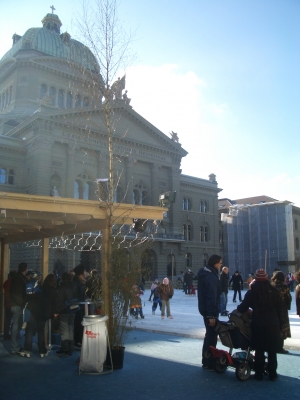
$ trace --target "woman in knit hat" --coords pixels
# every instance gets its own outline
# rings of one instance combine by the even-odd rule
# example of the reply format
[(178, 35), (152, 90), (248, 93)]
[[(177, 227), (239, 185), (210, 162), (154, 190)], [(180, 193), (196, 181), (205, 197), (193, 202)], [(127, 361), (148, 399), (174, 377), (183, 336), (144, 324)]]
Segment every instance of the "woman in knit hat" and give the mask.
[(170, 311), (170, 297), (171, 299), (174, 293), (173, 287), (169, 284), (169, 280), (167, 277), (163, 279), (162, 283), (158, 286), (156, 290), (158, 295), (159, 295), (162, 303), (161, 314), (161, 318), (164, 319), (165, 313), (165, 309), (167, 309), (167, 317), (171, 319), (173, 319), (173, 318)]
[(264, 375), (264, 370), (265, 358), (264, 353), (268, 352), (268, 363), (269, 379), (273, 381), (277, 380), (277, 352), (280, 352), (282, 345), (281, 332), (284, 321), (284, 313), (283, 304), (278, 290), (271, 286), (266, 273), (264, 269), (257, 269), (255, 275), (255, 281), (251, 285), (251, 289), (246, 294), (243, 301), (237, 308), (241, 313), (246, 312), (250, 307), (253, 311), (252, 316), (252, 346), (255, 351), (255, 379), (262, 380)]

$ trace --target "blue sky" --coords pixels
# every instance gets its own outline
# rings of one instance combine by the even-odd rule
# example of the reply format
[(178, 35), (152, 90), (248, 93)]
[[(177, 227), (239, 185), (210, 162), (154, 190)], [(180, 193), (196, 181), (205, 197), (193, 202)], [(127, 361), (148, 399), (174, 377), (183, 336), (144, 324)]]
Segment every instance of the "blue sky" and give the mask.
[[(135, 37), (132, 46), (138, 58), (126, 71), (128, 95), (135, 110), (168, 135), (171, 130), (178, 133), (180, 143), (189, 154), (182, 160), (182, 173), (206, 179), (211, 172), (216, 174), (219, 187), (223, 189), (219, 196), (234, 199), (265, 194), (280, 200), (290, 200), (300, 207), (300, 147), (299, 143), (300, 113), (300, 61), (299, 57), (300, 39), (300, 0), (124, 0), (120, 2), (119, 15), (125, 29), (135, 31)], [(13, 33), (24, 34), (28, 28), (41, 26), (41, 20), (50, 10), (48, 1), (26, 1), (12, 0), (1, 5), (2, 23), (1, 56), (11, 47)], [(63, 24), (62, 31), (75, 32), (72, 22), (81, 1), (61, 0), (59, 4), (53, 4)]]

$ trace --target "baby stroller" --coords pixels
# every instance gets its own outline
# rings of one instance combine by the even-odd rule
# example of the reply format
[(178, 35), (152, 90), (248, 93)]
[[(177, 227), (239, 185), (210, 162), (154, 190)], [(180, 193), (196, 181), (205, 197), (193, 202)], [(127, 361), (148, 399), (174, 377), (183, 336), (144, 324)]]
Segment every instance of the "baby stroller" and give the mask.
[[(218, 335), (223, 345), (229, 348), (229, 351), (220, 350), (210, 345), (209, 349), (204, 356), (208, 358), (213, 358), (215, 371), (219, 373), (225, 372), (226, 368), (234, 368), (237, 379), (241, 381), (247, 380), (250, 376), (252, 370), (254, 370), (254, 356), (251, 347), (251, 321), (248, 313), (241, 313), (235, 309), (233, 312), (229, 314), (229, 321), (225, 322), (221, 321), (217, 321), (215, 328), (215, 331)], [(233, 349), (238, 349), (243, 350), (233, 353)]]

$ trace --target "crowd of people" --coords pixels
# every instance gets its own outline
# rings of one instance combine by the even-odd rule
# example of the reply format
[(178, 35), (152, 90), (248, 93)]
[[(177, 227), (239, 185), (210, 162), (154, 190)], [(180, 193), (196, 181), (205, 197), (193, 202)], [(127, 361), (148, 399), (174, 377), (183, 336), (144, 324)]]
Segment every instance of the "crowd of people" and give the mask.
[[(216, 347), (217, 337), (215, 328), (219, 315), (227, 316), (228, 288), (232, 285), (234, 303), (239, 295), (238, 311), (244, 313), (251, 310), (252, 348), (255, 352), (255, 379), (262, 380), (265, 373), (265, 353), (267, 353), (269, 378), (273, 381), (277, 380), (277, 353), (285, 354), (289, 352), (284, 349), (284, 340), (291, 337), (288, 311), (291, 307), (292, 298), (291, 293), (294, 289), (294, 282), (298, 282), (295, 291), (297, 313), (300, 317), (300, 270), (293, 275), (292, 273), (285, 274), (276, 268), (270, 279), (264, 269), (259, 269), (246, 280), (249, 289), (242, 299), (241, 292), (245, 281), (237, 270), (229, 278), (229, 267), (223, 266), (222, 257), (218, 255), (212, 255), (209, 259), (207, 265), (199, 270), (195, 278), (191, 270), (187, 270), (183, 277), (185, 294), (190, 294), (196, 277), (198, 284), (198, 309), (203, 318), (206, 331), (202, 351), (202, 367), (207, 370), (213, 370), (212, 360), (204, 356), (210, 346)], [(83, 335), (82, 321), (84, 316), (84, 306), (79, 303), (91, 297), (93, 280), (98, 275), (95, 269), (88, 275), (84, 266), (79, 264), (71, 272), (63, 272), (60, 278), (54, 273), (49, 274), (41, 284), (41, 274), (37, 271), (28, 270), (28, 265), (24, 262), (19, 264), (18, 271), (11, 271), (3, 286), (5, 295), (4, 300), (5, 313), (4, 326), (4, 339), (11, 342), (11, 354), (31, 358), (33, 337), (37, 334), (38, 350), (41, 358), (47, 356), (48, 350), (45, 340), (45, 327), (48, 320), (53, 319), (57, 320), (61, 338), (61, 345), (57, 355), (71, 355), (75, 348), (80, 349)], [(160, 283), (157, 279), (152, 282), (149, 300), (152, 304), (152, 314), (154, 315), (158, 306), (162, 320), (166, 317), (172, 319), (170, 301), (175, 291), (166, 276)], [(141, 296), (145, 293), (143, 285), (132, 285), (129, 303), (130, 316), (144, 318)], [(20, 330), (25, 329), (25, 340), (22, 348), (20, 338)]]
[(216, 348), (217, 340), (217, 335), (215, 328), (219, 315), (227, 315), (226, 307), (229, 284), (233, 284), (233, 300), (235, 303), (238, 292), (240, 303), (236, 308), (240, 313), (251, 312), (251, 324), (252, 336), (251, 347), (255, 352), (255, 380), (262, 380), (266, 372), (265, 363), (265, 353), (267, 353), (269, 379), (273, 381), (277, 380), (277, 353), (285, 354), (289, 352), (283, 348), (284, 340), (291, 336), (288, 312), (291, 306), (290, 281), (295, 280), (299, 282), (296, 288), (296, 298), (297, 313), (300, 317), (300, 270), (296, 272), (293, 280), (289, 272), (286, 276), (276, 268), (270, 280), (265, 270), (261, 269), (256, 270), (255, 274), (251, 274), (248, 281), (249, 289), (242, 300), (241, 291), (243, 280), (238, 271), (233, 274), (230, 281), (228, 275), (229, 267), (223, 266), (222, 257), (218, 255), (211, 255), (207, 265), (198, 271), (198, 304), (199, 312), (203, 317), (206, 330), (202, 351), (202, 367), (209, 371), (214, 370), (212, 358), (206, 357), (207, 352), (211, 346)]
[[(74, 348), (80, 348), (82, 340), (83, 328), (81, 324), (84, 314), (84, 306), (76, 303), (85, 301), (90, 282), (93, 278), (93, 272), (89, 279), (84, 265), (77, 265), (70, 273), (64, 272), (60, 278), (54, 273), (47, 275), (41, 285), (41, 276), (40, 272), (28, 270), (28, 264), (23, 262), (18, 265), (18, 271), (11, 271), (8, 278), (4, 283), (3, 287), (5, 292), (5, 306), (4, 339), (11, 341), (11, 355), (19, 355), (23, 357), (30, 358), (32, 351), (32, 346), (33, 338), (37, 333), (37, 338), (38, 350), (41, 358), (48, 356), (48, 350), (45, 340), (45, 329), (47, 320), (57, 319), (61, 337), (61, 346), (57, 353), (59, 355), (71, 355)], [(20, 331), (25, 329), (25, 336), (23, 348), (21, 345), (21, 338)]]

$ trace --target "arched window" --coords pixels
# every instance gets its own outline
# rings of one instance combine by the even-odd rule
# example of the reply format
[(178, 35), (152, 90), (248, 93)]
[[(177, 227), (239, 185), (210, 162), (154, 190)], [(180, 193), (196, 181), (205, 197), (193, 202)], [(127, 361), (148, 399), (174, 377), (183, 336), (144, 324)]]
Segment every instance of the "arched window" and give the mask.
[(6, 93), (6, 107), (9, 103), (9, 92), (7, 88)]
[(296, 250), (299, 250), (299, 240), (298, 236), (295, 240), (295, 246)]
[(71, 92), (68, 92), (66, 96), (66, 108), (72, 108), (72, 96)]
[(200, 226), (200, 242), (208, 242), (209, 240), (209, 227), (206, 225), (202, 226)]
[(58, 92), (58, 107), (60, 108), (64, 108), (64, 92), (61, 88)]
[(183, 210), (190, 210), (191, 208), (191, 200), (188, 198), (183, 198), (182, 207)]
[(41, 84), (40, 91), (40, 99), (43, 99), (46, 95), (47, 91), (47, 87), (46, 84)]
[(142, 183), (141, 183), (134, 186), (133, 195), (133, 204), (146, 205), (147, 205), (149, 201), (148, 196), (148, 191)]
[(77, 94), (75, 100), (75, 107), (81, 107), (81, 98), (80, 94)]
[(295, 230), (298, 230), (298, 221), (299, 220), (295, 219)]
[(183, 227), (183, 234), (184, 240), (189, 241), (193, 240), (192, 239), (192, 228), (191, 224), (184, 224)]
[(49, 96), (50, 104), (54, 106), (55, 104), (55, 100), (56, 90), (52, 85), (49, 90)]
[(79, 199), (80, 197), (80, 185), (78, 181), (74, 181), (74, 197), (75, 199)]
[(208, 226), (205, 226), (204, 229), (204, 242), (208, 242), (209, 240), (209, 231)]
[(92, 182), (85, 182), (84, 184), (83, 195), (83, 199), (87, 200), (91, 200), (93, 197), (93, 186)]
[(95, 198), (95, 191), (94, 186), (92, 181), (94, 181), (85, 173), (81, 173), (83, 174), (78, 175), (75, 181), (74, 182), (74, 198), (84, 199), (86, 200), (90, 200)]
[(14, 170), (12, 169), (9, 170), (8, 179), (8, 184), (13, 185), (14, 183)]
[(6, 169), (2, 168), (0, 168), (0, 184), (5, 184), (6, 182)]
[(136, 189), (134, 189), (133, 192), (133, 204), (139, 204), (139, 191)]
[(120, 203), (121, 202), (122, 202), (124, 196), (123, 195), (123, 191), (121, 187), (119, 186), (117, 186), (117, 187), (114, 194), (114, 202)]
[(200, 212), (206, 213), (207, 211), (208, 213), (208, 202), (204, 200), (201, 200), (200, 203)]

